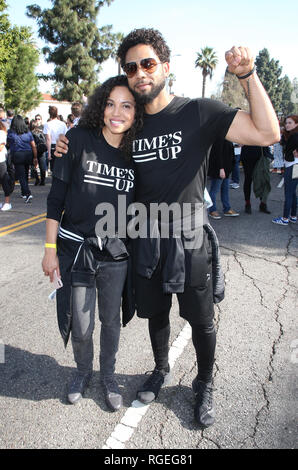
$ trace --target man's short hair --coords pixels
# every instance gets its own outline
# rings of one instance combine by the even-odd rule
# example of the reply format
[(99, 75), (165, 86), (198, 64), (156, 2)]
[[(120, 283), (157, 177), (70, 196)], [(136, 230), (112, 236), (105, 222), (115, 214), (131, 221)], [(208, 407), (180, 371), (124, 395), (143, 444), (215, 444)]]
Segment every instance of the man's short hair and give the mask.
[(57, 107), (53, 106), (49, 106), (49, 114), (51, 119), (57, 118), (58, 114), (58, 110)]
[(77, 102), (72, 103), (71, 109), (72, 113), (75, 117), (79, 117), (81, 115), (83, 107), (81, 102), (75, 101)]
[(122, 68), (125, 64), (127, 51), (131, 48), (139, 44), (143, 44), (151, 46), (154, 50), (156, 54), (159, 58), (161, 62), (170, 62), (170, 54), (171, 52), (166, 42), (163, 37), (159, 31), (151, 28), (140, 28), (132, 31), (125, 37), (119, 47), (116, 55), (120, 58), (120, 61)]

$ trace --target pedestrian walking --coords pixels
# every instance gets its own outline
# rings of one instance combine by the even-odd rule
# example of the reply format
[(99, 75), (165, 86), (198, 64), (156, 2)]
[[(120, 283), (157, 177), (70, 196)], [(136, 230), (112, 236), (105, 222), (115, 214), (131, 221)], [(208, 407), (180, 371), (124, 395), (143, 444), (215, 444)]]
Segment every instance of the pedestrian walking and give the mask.
[(234, 164), (234, 147), (232, 143), (224, 139), (218, 139), (212, 146), (209, 159), (208, 175), (210, 178), (210, 186), (209, 193), (212, 200), (213, 204), (208, 210), (209, 216), (214, 219), (220, 219), (221, 217), (217, 209), (216, 199), (218, 191), (220, 191), (221, 202), (223, 207), (224, 216), (231, 217), (239, 216), (238, 212), (231, 208), (229, 195), (230, 183), (229, 177)]
[(296, 192), (298, 181), (298, 177), (293, 173), (295, 167), (298, 168), (298, 115), (290, 115), (286, 118), (285, 125), (285, 130), (283, 131), (284, 151), (285, 166), (284, 175), (284, 189), (285, 199), (284, 203), (283, 216), (274, 218), (272, 222), (276, 224), (285, 226), (289, 224), (289, 222), (293, 223), (297, 223), (297, 196)]
[[(271, 214), (267, 207), (267, 198), (270, 191), (270, 184), (269, 161), (264, 159), (272, 159), (272, 156), (268, 147), (264, 147), (248, 145), (242, 146), (241, 155), (241, 159), (243, 164), (244, 176), (244, 181), (243, 188), (245, 203), (245, 211), (248, 215), (252, 213), (251, 204), (251, 193), (253, 186), (253, 178), (258, 179), (259, 176), (261, 179), (260, 187), (267, 190), (260, 193), (255, 196), (260, 198), (259, 210), (264, 213)], [(258, 172), (255, 171), (258, 165), (258, 163), (262, 158), (263, 170), (262, 172), (260, 167)], [(267, 183), (265, 187), (264, 181)], [(267, 186), (269, 181), (269, 187)]]
[(13, 119), (7, 135), (7, 141), (12, 158), (12, 161), (15, 167), (16, 173), (16, 179), (19, 180), (21, 188), (21, 195), (24, 199), (25, 203), (29, 203), (32, 202), (33, 197), (29, 188), (28, 180), (30, 167), (33, 163), (35, 169), (38, 163), (37, 156), (37, 151), (34, 139), (32, 134), (28, 129), (22, 116), (16, 115)]
[(4, 123), (0, 121), (0, 182), (2, 186), (4, 193), (4, 203), (0, 203), (0, 207), (1, 211), (8, 211), (12, 209), (12, 206), (10, 202), (11, 186), (9, 180), (9, 176), (7, 172), (7, 151), (6, 147), (7, 139), (7, 128)]

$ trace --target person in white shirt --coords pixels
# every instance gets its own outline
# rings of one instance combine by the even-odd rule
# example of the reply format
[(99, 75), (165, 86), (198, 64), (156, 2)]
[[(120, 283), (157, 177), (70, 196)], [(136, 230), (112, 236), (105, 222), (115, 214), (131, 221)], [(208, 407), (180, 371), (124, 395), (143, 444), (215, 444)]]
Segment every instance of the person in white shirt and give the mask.
[(58, 118), (58, 111), (57, 107), (53, 106), (49, 106), (49, 111), (50, 119), (44, 126), (43, 133), (45, 134), (48, 151), (48, 159), (50, 162), (50, 168), (52, 172), (53, 170), (56, 156), (54, 154), (56, 143), (60, 134), (65, 135), (67, 131), (67, 127), (65, 123)]
[(6, 127), (4, 123), (0, 121), (0, 182), (2, 185), (5, 197), (5, 201), (4, 204), (0, 203), (0, 207), (1, 211), (7, 211), (12, 209), (12, 206), (10, 202), (10, 191), (8, 183), (8, 179), (9, 177), (7, 171), (6, 159), (7, 151), (6, 149), (7, 133)]

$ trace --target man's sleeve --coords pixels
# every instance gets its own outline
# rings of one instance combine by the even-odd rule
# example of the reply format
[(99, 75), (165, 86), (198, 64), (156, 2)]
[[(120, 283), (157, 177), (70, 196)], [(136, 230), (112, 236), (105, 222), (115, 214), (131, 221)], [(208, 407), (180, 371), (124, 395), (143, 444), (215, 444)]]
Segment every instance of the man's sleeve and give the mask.
[(73, 133), (70, 131), (66, 134), (69, 141), (67, 154), (63, 154), (62, 157), (56, 157), (55, 162), (53, 173), (54, 177), (65, 182), (65, 183), (69, 183), (71, 177), (73, 165), (75, 157), (75, 146), (74, 137)]
[(203, 131), (203, 135), (210, 139), (213, 143), (218, 137), (224, 139), (238, 111), (238, 110), (230, 107), (219, 101), (210, 99), (200, 99), (199, 102), (199, 112), (200, 126)]

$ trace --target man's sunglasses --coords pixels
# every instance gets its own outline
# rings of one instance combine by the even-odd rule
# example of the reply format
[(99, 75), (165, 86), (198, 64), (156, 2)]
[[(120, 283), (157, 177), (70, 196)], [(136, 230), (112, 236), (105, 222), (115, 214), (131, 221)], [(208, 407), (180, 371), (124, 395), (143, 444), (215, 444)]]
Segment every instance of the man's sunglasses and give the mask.
[(154, 73), (158, 64), (162, 63), (158, 62), (153, 58), (145, 58), (140, 61), (139, 65), (136, 62), (132, 62), (126, 63), (123, 67), (123, 69), (126, 74), (128, 78), (132, 78), (137, 72), (138, 68), (140, 66), (142, 70), (150, 74)]

